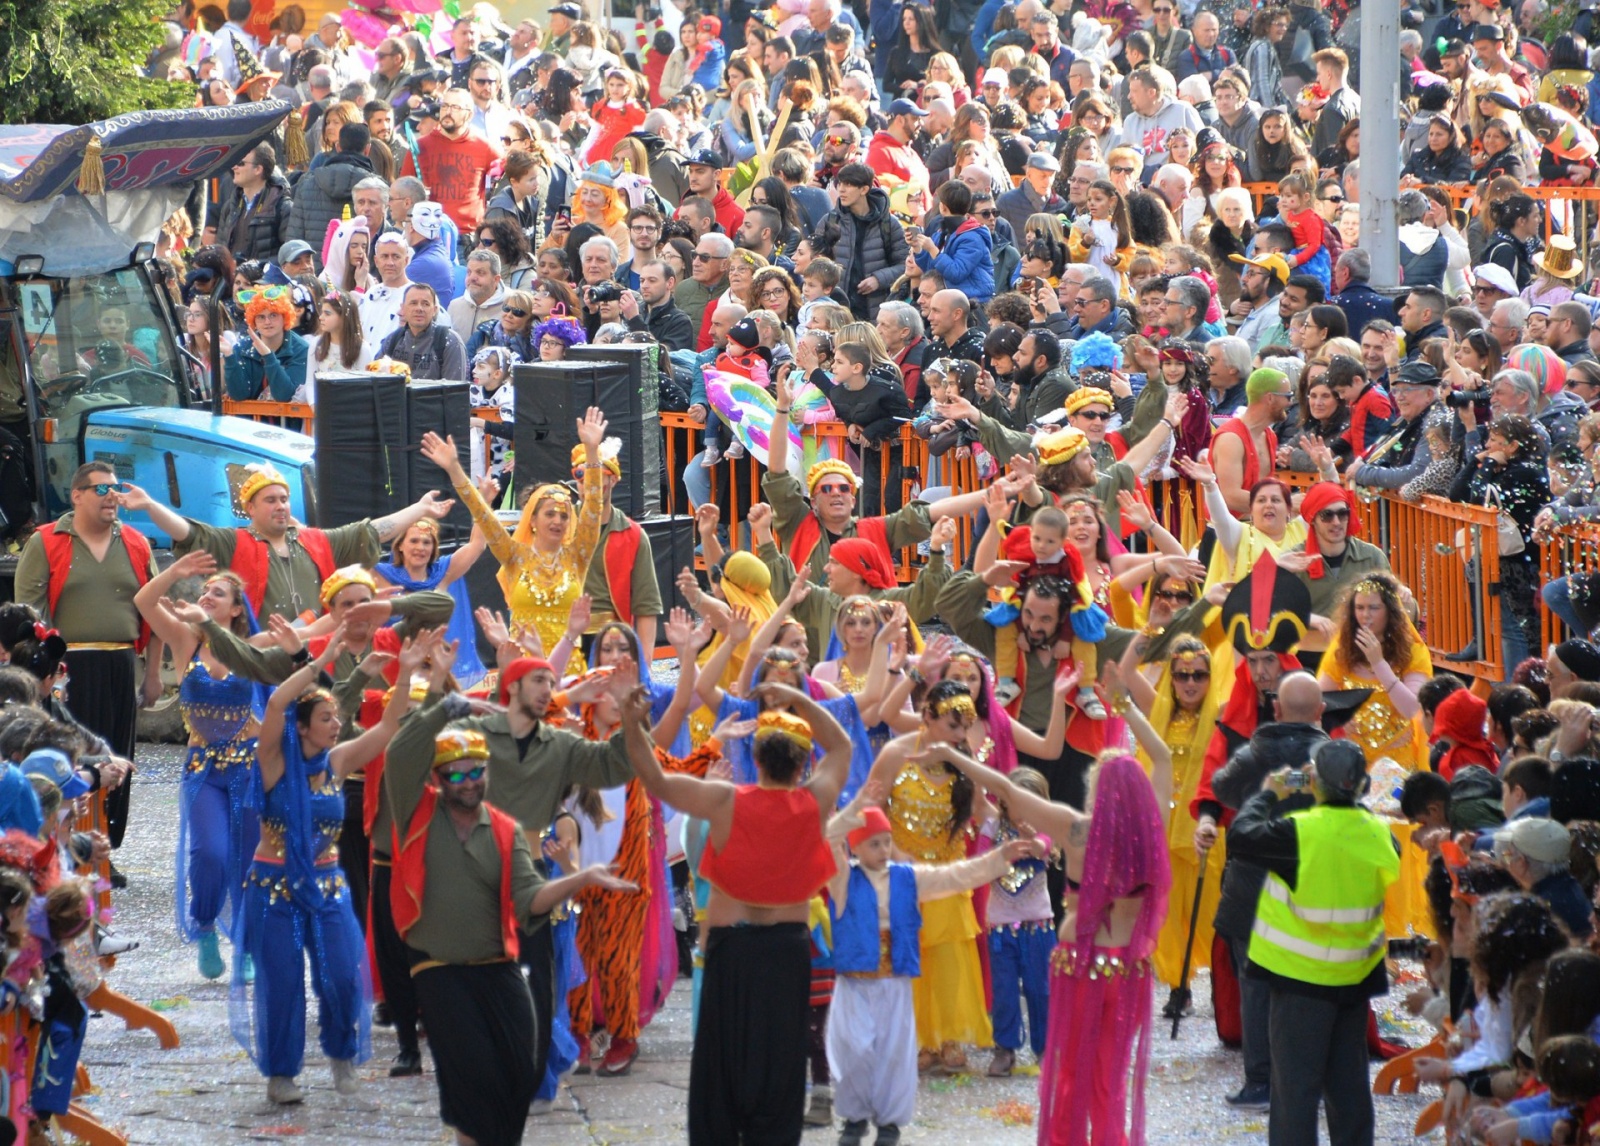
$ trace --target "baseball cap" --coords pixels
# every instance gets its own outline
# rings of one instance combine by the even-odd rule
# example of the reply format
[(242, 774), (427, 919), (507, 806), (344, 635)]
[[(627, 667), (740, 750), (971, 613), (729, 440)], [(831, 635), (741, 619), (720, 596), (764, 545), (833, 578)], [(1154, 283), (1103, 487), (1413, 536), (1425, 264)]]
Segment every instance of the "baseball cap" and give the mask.
[(277, 261), (280, 266), (284, 265), (313, 252), (313, 248), (303, 240), (291, 240), (282, 244), (278, 250)]
[(1425, 360), (1419, 358), (1406, 362), (1401, 366), (1394, 379), (1395, 383), (1434, 387), (1439, 385), (1442, 379), (1437, 369)]
[(1008, 86), (1009, 78), (1007, 70), (999, 67), (990, 67), (983, 74), (981, 86), (993, 84), (1003, 87)]
[(1478, 24), (1471, 31), (1471, 42), (1491, 41), (1498, 42), (1504, 42), (1504, 31), (1498, 24)]
[(1060, 171), (1060, 165), (1053, 155), (1046, 152), (1033, 152), (1026, 161), (1026, 168), (1036, 169), (1054, 173)]
[(913, 101), (901, 98), (891, 102), (886, 114), (891, 118), (903, 115), (911, 115), (917, 117), (924, 117), (928, 114), (926, 110), (920, 107)]
[(1496, 853), (1503, 858), (1506, 844), (1527, 858), (1537, 862), (1555, 864), (1566, 862), (1570, 856), (1571, 837), (1567, 827), (1551, 819), (1530, 817), (1514, 821), (1496, 835)]
[(714, 149), (704, 148), (690, 155), (685, 161), (685, 166), (703, 166), (720, 170), (724, 165), (720, 156)]
[(21, 763), (20, 770), (27, 776), (41, 776), (53, 783), (61, 792), (63, 799), (71, 800), (87, 793), (90, 789), (87, 781), (75, 771), (69, 759), (62, 751), (52, 748), (40, 748), (27, 755)]
[(1237, 254), (1230, 255), (1230, 261), (1240, 264), (1253, 266), (1267, 271), (1277, 277), (1280, 283), (1287, 284), (1291, 274), (1289, 265), (1282, 255), (1276, 252), (1269, 253), (1253, 258)]
[(1361, 748), (1350, 740), (1331, 740), (1320, 745), (1314, 754), (1313, 761), (1317, 776), (1326, 787), (1340, 796), (1351, 799), (1358, 797), (1365, 789), (1368, 781), (1366, 760)]
[(553, 6), (550, 10), (551, 15), (561, 15), (573, 20), (578, 20), (582, 18), (582, 10), (576, 3), (560, 3)]

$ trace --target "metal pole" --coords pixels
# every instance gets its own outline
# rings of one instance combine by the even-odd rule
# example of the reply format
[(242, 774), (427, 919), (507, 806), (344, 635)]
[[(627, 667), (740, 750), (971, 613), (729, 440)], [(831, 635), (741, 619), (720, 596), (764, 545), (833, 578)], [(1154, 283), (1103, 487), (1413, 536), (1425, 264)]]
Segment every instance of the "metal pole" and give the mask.
[(1372, 262), (1371, 285), (1379, 290), (1399, 286), (1399, 251), (1395, 211), (1399, 174), (1399, 4), (1398, 0), (1367, 0), (1361, 8), (1360, 81), (1362, 143), (1359, 177), (1361, 247), (1370, 254)]

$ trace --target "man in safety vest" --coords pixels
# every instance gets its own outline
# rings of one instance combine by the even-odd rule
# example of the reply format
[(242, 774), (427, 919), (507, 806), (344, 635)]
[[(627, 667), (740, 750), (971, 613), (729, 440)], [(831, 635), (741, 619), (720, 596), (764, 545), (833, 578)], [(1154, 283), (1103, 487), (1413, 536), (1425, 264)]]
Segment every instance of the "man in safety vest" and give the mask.
[[(651, 543), (641, 526), (612, 505), (612, 492), (621, 476), (619, 439), (606, 439), (600, 447), (605, 502), (602, 508), (600, 535), (587, 574), (583, 591), (591, 598), (590, 632), (613, 619), (633, 627), (639, 637), (641, 650), (647, 658), (655, 646), (658, 620), (664, 610)], [(581, 443), (572, 450), (571, 463), (573, 476), (581, 481), (585, 468), (585, 448)]]
[[(1257, 862), (1269, 871), (1257, 908), (1245, 974), (1268, 980), (1270, 993), (1271, 1093), (1269, 1146), (1316, 1146), (1318, 1101), (1325, 1101), (1331, 1146), (1371, 1146), (1375, 1130), (1366, 1041), (1369, 998), (1387, 993), (1383, 913), (1386, 890), (1397, 878), (1400, 864), (1397, 845), (1386, 825), (1357, 803), (1370, 783), (1362, 750), (1347, 740), (1332, 740), (1317, 747), (1310, 768), (1284, 767), (1268, 776), (1263, 789), (1241, 808), (1227, 836), (1230, 854)], [(1309, 787), (1317, 801), (1313, 807), (1278, 816), (1278, 800)]]

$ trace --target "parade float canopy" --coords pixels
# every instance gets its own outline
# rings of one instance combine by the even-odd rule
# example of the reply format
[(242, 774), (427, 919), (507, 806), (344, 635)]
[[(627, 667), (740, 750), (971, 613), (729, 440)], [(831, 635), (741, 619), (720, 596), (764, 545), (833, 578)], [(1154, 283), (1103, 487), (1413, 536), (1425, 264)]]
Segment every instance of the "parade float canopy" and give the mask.
[[(86, 125), (29, 125), (0, 127), (0, 258), (12, 263), (21, 256), (42, 256), (45, 274), (66, 277), (127, 265), (137, 244), (153, 242), (165, 220), (182, 205), (195, 183), (227, 171), (251, 148), (269, 136), (293, 109), (286, 101), (271, 100), (230, 106), (135, 112)], [(105, 193), (85, 195), (77, 189), (81, 171), (93, 162), (91, 143), (98, 140)]]

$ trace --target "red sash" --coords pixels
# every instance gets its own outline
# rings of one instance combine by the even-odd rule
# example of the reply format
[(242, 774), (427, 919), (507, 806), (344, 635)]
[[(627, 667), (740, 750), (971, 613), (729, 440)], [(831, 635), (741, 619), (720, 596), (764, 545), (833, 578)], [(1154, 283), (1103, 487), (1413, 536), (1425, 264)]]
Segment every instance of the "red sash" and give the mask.
[(626, 526), (621, 530), (613, 529), (608, 535), (604, 553), (604, 570), (615, 618), (631, 626), (635, 625), (632, 608), (633, 571), (642, 536), (642, 528), (631, 519), (626, 519)]
[[(426, 878), (426, 859), (427, 837), (439, 793), (436, 787), (430, 784), (425, 787), (408, 826), (405, 840), (400, 842), (396, 831), (391, 888), (391, 910), (396, 929), (403, 939), (421, 916)], [(512, 857), (516, 835), (521, 829), (514, 818), (486, 803), (495, 843), (501, 855), (500, 912), (505, 957), (512, 960), (518, 959), (519, 947), (515, 911), (511, 900)]]
[[(53, 623), (58, 602), (70, 573), (74, 535), (58, 532), (54, 522), (38, 528), (45, 551), (50, 574), (48, 590), (48, 605)], [(141, 588), (148, 583), (152, 551), (148, 539), (136, 529), (126, 525), (119, 525), (118, 530), (137, 581)], [(136, 650), (142, 653), (148, 645), (150, 630), (141, 614)]]
[[(799, 523), (789, 547), (789, 555), (798, 575), (806, 565), (822, 535), (821, 523), (813, 511), (807, 514)], [(875, 544), (893, 563), (893, 555), (889, 545), (885, 520), (881, 517), (855, 519), (856, 536)]]
[[(267, 586), (269, 563), (269, 544), (246, 529), (240, 528), (235, 531), (235, 549), (230, 568), (244, 580), (246, 595), (259, 618)], [(310, 527), (299, 527), (296, 532), (296, 540), (312, 559), (318, 571), (319, 584), (333, 573), (336, 567), (330, 543), (323, 531)]]

